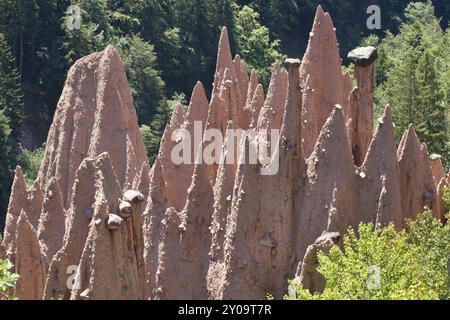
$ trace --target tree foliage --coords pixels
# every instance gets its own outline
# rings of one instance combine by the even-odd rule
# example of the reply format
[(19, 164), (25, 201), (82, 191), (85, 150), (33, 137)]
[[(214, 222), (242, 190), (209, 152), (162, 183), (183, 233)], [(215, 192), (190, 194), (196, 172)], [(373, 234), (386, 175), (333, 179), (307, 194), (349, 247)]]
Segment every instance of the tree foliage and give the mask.
[(10, 292), (14, 287), (19, 277), (18, 275), (10, 271), (13, 267), (12, 263), (8, 260), (0, 260), (0, 300), (10, 300), (14, 298), (10, 296)]
[[(22, 108), (22, 96), (20, 86), (20, 78), (16, 68), (14, 66), (15, 62), (5, 37), (0, 32), (0, 212), (3, 212), (6, 208), (9, 190), (12, 180), (12, 168), (15, 154), (17, 153), (19, 142), (21, 136), (22, 122), (23, 117)], [(4, 224), (0, 222), (0, 227)]]
[(116, 46), (117, 46), (122, 57), (127, 71), (127, 77), (133, 94), (134, 102), (137, 111), (138, 117), (140, 123), (150, 123), (158, 112), (158, 107), (164, 95), (164, 82), (160, 76), (160, 72), (156, 69), (157, 59), (153, 46), (143, 40), (138, 36), (133, 36), (120, 39)]
[(21, 166), (24, 174), (27, 186), (31, 187), (37, 177), (40, 166), (44, 156), (44, 146), (38, 148), (34, 151), (26, 149), (22, 149), (20, 153), (17, 157), (17, 164)]
[(282, 63), (286, 57), (279, 52), (280, 41), (276, 40), (272, 41), (270, 38), (269, 29), (266, 27), (261, 25), (259, 21), (259, 14), (247, 5), (240, 8), (236, 6), (234, 21), (237, 50), (246, 62), (249, 68), (253, 68), (258, 71), (258, 74), (261, 82), (267, 89), (270, 80), (273, 63), (277, 62)]

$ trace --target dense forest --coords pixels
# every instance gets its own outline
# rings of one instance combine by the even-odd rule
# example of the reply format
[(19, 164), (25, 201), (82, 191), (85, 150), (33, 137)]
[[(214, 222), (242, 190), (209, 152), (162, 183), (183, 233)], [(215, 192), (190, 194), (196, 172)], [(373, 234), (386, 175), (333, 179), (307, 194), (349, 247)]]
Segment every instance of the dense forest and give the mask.
[[(32, 181), (39, 165), (46, 136), (69, 68), (80, 57), (103, 49), (108, 43), (116, 46), (122, 55), (133, 94), (140, 124), (150, 160), (154, 159), (163, 129), (176, 102), (186, 103), (196, 82), (201, 80), (209, 93), (213, 79), (217, 44), (221, 26), (228, 26), (233, 52), (239, 52), (251, 68), (257, 69), (262, 83), (267, 86), (274, 61), (281, 61), (286, 57), (303, 57), (317, 5), (321, 4), (332, 16), (337, 32), (344, 64), (348, 64), (344, 56), (360, 44), (377, 46), (379, 50), (376, 102), (377, 111), (389, 103), (393, 108), (398, 133), (403, 132), (410, 122), (414, 124), (421, 139), (427, 143), (431, 152), (439, 153), (450, 159), (448, 116), (450, 101), (450, 31), (448, 24), (450, 17), (450, 2), (445, 0), (414, 2), (407, 0), (261, 0), (246, 1), (218, 0), (0, 0), (0, 212), (2, 217), (6, 207), (14, 166), (18, 163), (23, 167), (28, 181)], [(368, 18), (367, 7), (375, 4), (381, 8), (381, 29), (370, 30), (366, 24)], [(68, 8), (76, 3), (81, 9), (81, 28), (72, 28), (69, 23), (73, 13)]]

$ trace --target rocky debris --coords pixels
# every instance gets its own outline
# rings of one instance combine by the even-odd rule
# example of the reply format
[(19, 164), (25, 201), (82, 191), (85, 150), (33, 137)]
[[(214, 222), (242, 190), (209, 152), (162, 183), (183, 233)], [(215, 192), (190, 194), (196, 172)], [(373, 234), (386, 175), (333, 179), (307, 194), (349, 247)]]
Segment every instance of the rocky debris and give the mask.
[(351, 51), (347, 56), (349, 60), (357, 66), (365, 67), (370, 65), (377, 59), (378, 55), (377, 49), (375, 47), (369, 46), (367, 47), (359, 47)]
[(21, 300), (41, 300), (43, 295), (46, 271), (45, 263), (40, 250), (39, 241), (35, 230), (28, 219), (26, 212), (23, 209), (17, 221), (17, 240), (16, 238), (17, 246), (15, 256), (15, 272), (19, 274), (20, 276), (15, 288), (14, 296)]
[(437, 187), (438, 196), (439, 202), (439, 211), (435, 212), (435, 216), (443, 222), (447, 219), (446, 218), (445, 215), (448, 213), (450, 208), (447, 207), (443, 199), (445, 190), (450, 187), (450, 185), (448, 181), (444, 178), (443, 177)]
[(328, 254), (331, 248), (335, 245), (342, 246), (341, 234), (334, 232), (324, 232), (313, 244), (309, 246), (303, 259), (297, 271), (297, 275), (296, 280), (304, 289), (308, 290), (312, 293), (319, 292), (323, 292), (325, 285), (325, 280), (321, 274), (316, 270), (319, 265), (318, 256), (318, 252), (321, 251), (326, 254)]
[(434, 182), (433, 175), (426, 146), (420, 143), (412, 125), (411, 124), (403, 136), (398, 151), (398, 159), (400, 178), (401, 205), (403, 212), (401, 217), (413, 219), (426, 208), (439, 211), (438, 204), (439, 206), (436, 187)]

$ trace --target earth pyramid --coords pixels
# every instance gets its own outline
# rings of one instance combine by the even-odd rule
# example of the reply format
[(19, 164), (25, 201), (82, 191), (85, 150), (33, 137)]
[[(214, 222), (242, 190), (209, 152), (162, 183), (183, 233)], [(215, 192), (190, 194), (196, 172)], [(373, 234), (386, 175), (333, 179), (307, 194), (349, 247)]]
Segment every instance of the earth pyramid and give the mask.
[[(181, 105), (176, 107), (162, 137), (159, 153), (151, 167), (147, 159), (123, 63), (113, 46), (80, 59), (70, 69), (48, 136), (44, 157), (35, 184), (28, 190), (21, 168), (16, 169), (0, 253), (13, 261), (21, 278), (14, 292), (21, 299), (232, 299), (262, 299), (269, 293), (280, 299), (287, 292), (288, 280), (295, 278), (311, 290), (323, 290), (323, 282), (317, 272), (317, 249), (327, 250), (334, 244), (339, 244), (347, 228), (363, 222), (372, 222), (378, 227), (394, 222), (398, 229), (404, 228), (405, 218), (413, 218), (425, 208), (432, 209), (437, 218), (444, 219), (443, 190), (449, 183), (439, 155), (429, 156), (426, 146), (419, 141), (412, 125), (405, 133), (398, 147), (395, 142), (393, 120), (389, 105), (373, 130), (373, 96), (376, 54), (371, 47), (354, 52), (356, 84), (353, 88), (351, 76), (342, 72), (339, 48), (331, 17), (319, 5), (305, 55), (302, 60), (290, 59), (274, 65), (269, 87), (266, 94), (255, 70), (248, 70), (245, 61), (237, 54), (233, 59), (226, 27), (221, 30), (213, 87), (210, 100), (201, 82), (195, 86), (186, 113)], [(223, 137), (225, 145), (211, 144), (212, 130)], [(191, 160), (174, 162), (174, 154)], [(256, 150), (256, 158), (249, 157)]]

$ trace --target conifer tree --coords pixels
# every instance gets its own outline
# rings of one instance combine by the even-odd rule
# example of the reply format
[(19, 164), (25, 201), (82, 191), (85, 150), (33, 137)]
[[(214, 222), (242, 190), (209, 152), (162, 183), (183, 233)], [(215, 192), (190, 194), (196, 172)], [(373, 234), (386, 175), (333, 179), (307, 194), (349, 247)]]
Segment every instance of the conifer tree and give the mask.
[(11, 139), (15, 149), (17, 148), (22, 133), (21, 129), (23, 117), (22, 102), (22, 97), (20, 83), (20, 77), (18, 72), (14, 65), (14, 58), (4, 35), (0, 33), (0, 110), (4, 111), (4, 116), (9, 119), (9, 124), (11, 128)]

